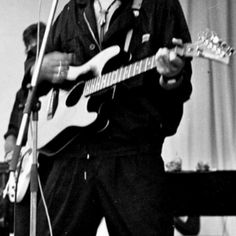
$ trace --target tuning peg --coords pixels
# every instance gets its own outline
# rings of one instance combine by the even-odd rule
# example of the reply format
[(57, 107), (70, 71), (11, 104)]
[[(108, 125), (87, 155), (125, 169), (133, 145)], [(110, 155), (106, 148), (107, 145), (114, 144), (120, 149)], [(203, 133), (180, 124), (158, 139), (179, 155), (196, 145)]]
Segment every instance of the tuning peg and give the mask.
[(224, 41), (221, 42), (221, 47), (225, 48), (228, 47), (228, 44)]
[(231, 55), (235, 53), (235, 49), (231, 47), (228, 47), (227, 52), (230, 56)]
[(221, 40), (219, 40), (221, 39), (216, 35), (212, 37), (212, 42), (215, 44), (219, 44), (223, 41)]
[(199, 41), (200, 41), (204, 42), (205, 40), (210, 38), (212, 35), (211, 31), (208, 29), (206, 29), (206, 30), (199, 33), (198, 36)]

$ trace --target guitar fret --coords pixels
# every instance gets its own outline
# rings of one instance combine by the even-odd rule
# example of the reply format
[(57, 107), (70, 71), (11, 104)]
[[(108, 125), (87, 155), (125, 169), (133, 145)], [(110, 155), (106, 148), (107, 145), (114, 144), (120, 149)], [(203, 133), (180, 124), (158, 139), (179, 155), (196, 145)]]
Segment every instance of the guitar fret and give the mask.
[(110, 84), (109, 81), (110, 83), (109, 73), (107, 73), (106, 76), (106, 88), (110, 86)]
[(139, 66), (138, 74), (140, 74), (142, 71), (142, 60), (141, 60), (138, 62)]
[(110, 81), (109, 87), (113, 85), (113, 72), (110, 72), (109, 75), (110, 79), (109, 77), (109, 83)]
[(96, 81), (97, 86), (96, 87), (96, 92), (101, 90), (101, 80), (102, 76), (98, 76), (97, 79), (97, 83)]
[(156, 63), (155, 56), (152, 56), (151, 58), (152, 62), (152, 66), (151, 69), (155, 67), (156, 67)]
[(117, 69), (117, 82), (118, 84), (121, 80), (121, 68)]
[(133, 75), (138, 75), (139, 73), (139, 68), (140, 70), (139, 66), (140, 68), (139, 63), (140, 65), (139, 61), (135, 63), (135, 69), (134, 70), (135, 74)]
[(109, 85), (108, 86), (109, 82), (109, 74), (108, 73), (104, 75), (106, 76), (104, 77), (105, 81), (105, 87), (103, 88), (107, 88)]
[(96, 80), (95, 82), (96, 78), (93, 78), (91, 81), (91, 86), (92, 84), (91, 88), (92, 86), (91, 91), (91, 93), (94, 93), (95, 92), (95, 88), (96, 84), (95, 85)]
[(99, 81), (100, 77), (96, 77), (95, 80), (95, 92), (97, 92), (99, 87)]
[(92, 89), (92, 85), (91, 84), (92, 80), (90, 79), (91, 80), (86, 81), (87, 89), (86, 95), (90, 94)]
[(89, 94), (89, 83), (88, 82), (90, 81), (86, 81), (84, 87), (84, 92), (85, 96)]
[(113, 71), (111, 77), (112, 85), (116, 84), (117, 82), (117, 76), (118, 70), (114, 70), (116, 71)]
[(89, 86), (89, 93), (91, 93), (92, 89), (92, 80), (91, 78), (88, 82)]
[(103, 75), (99, 76), (97, 80), (97, 84), (96, 91), (100, 91), (101, 90), (101, 86), (102, 76)]
[(100, 91), (101, 83), (101, 77), (103, 76), (99, 76), (97, 77), (96, 86), (96, 92), (99, 91)]
[(145, 64), (144, 62), (145, 66), (143, 67), (145, 67), (145, 71), (147, 71), (147, 61), (148, 61), (146, 57), (144, 60)]
[(102, 90), (102, 89), (106, 88), (106, 83), (107, 81), (106, 80), (107, 74), (103, 74), (100, 78), (99, 76), (99, 86), (98, 90)]
[(140, 64), (141, 64), (140, 68), (141, 72), (145, 72), (145, 60), (141, 60)]
[(148, 59), (147, 57), (146, 70), (148, 70), (152, 68), (152, 61), (150, 57)]
[(131, 68), (132, 68), (131, 64), (127, 66), (129, 67), (128, 79), (129, 78), (131, 78)]
[(128, 78), (129, 74), (129, 66), (125, 66), (124, 69), (124, 75), (123, 73), (124, 79), (122, 80), (126, 80)]
[(101, 80), (101, 88), (100, 86), (101, 89), (106, 88), (106, 83), (107, 81), (106, 80), (107, 74), (103, 74), (105, 75), (102, 75)]
[(95, 79), (94, 77), (91, 81), (91, 92), (93, 93), (95, 90)]
[(133, 68), (131, 63), (129, 66), (129, 78), (133, 77), (133, 74), (132, 76), (133, 72), (133, 70), (132, 72)]
[(123, 81), (124, 79), (124, 67), (121, 67), (120, 70), (120, 81)]
[(110, 82), (109, 86), (112, 86), (113, 84), (113, 72), (110, 72), (109, 74), (110, 78)]
[(130, 64), (130, 75), (131, 77), (135, 76), (134, 64)]
[(111, 79), (112, 72), (110, 72), (108, 73), (107, 82), (107, 87), (110, 87), (112, 84), (112, 80), (111, 82), (112, 77)]

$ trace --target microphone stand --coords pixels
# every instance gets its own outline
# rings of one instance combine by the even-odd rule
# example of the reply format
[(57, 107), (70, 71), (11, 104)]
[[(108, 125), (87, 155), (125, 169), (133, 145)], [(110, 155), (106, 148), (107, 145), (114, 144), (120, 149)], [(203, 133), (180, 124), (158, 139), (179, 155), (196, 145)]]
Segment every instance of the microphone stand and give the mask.
[(33, 74), (29, 91), (27, 98), (19, 131), (16, 142), (16, 146), (15, 146), (12, 159), (9, 167), (10, 175), (14, 175), (16, 170), (18, 161), (20, 154), (24, 135), (28, 129), (29, 118), (32, 111), (33, 113), (33, 145), (33, 160), (31, 168), (30, 183), (30, 236), (35, 236), (36, 234), (37, 197), (38, 184), (37, 161), (37, 125), (38, 117), (39, 103), (35, 101), (37, 100), (36, 94), (37, 90), (37, 85), (39, 74), (41, 67), (49, 34), (53, 21), (58, 2), (58, 0), (53, 0), (44, 35), (38, 58), (36, 60)]

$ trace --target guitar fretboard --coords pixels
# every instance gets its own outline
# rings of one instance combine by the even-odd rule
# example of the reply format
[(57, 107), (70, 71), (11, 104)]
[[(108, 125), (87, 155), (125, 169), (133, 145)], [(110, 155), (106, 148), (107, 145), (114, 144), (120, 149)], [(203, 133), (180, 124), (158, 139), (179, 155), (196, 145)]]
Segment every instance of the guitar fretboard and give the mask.
[(84, 95), (87, 96), (91, 95), (102, 90), (107, 88), (124, 81), (135, 76), (152, 69), (156, 67), (155, 60), (155, 55), (152, 56), (120, 68), (114, 71), (104, 74), (100, 77), (99, 76), (94, 78), (87, 81), (86, 81), (84, 89)]

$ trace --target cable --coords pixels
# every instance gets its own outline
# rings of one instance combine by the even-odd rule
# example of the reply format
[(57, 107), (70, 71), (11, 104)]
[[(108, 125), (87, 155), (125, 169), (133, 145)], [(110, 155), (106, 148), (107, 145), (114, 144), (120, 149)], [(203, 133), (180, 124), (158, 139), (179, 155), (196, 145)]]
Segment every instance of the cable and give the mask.
[(50, 234), (50, 236), (53, 236), (52, 227), (50, 218), (46, 202), (44, 196), (41, 183), (40, 177), (38, 174), (38, 181), (40, 193), (42, 200), (45, 211), (45, 213), (47, 218)]

